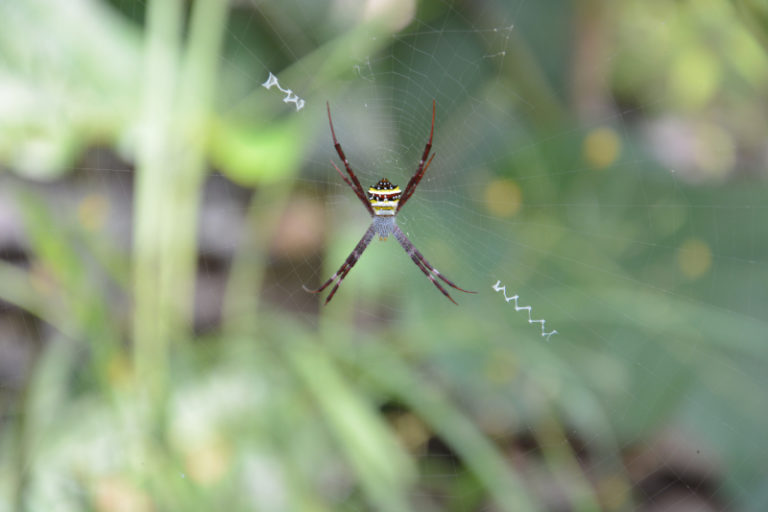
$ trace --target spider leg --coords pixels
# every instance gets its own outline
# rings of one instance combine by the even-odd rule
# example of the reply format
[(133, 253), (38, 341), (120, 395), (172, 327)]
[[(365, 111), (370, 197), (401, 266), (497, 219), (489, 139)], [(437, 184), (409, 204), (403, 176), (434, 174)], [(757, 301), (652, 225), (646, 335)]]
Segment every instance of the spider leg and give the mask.
[[(347, 172), (351, 179), (351, 183), (342, 173), (342, 177), (346, 183), (350, 186), (372, 216), (375, 214), (362, 186), (358, 179), (352, 170), (339, 142), (336, 137), (334, 128), (332, 122), (329, 104), (327, 101), (327, 110), (330, 128), (335, 148), (340, 158), (344, 164)], [(337, 169), (341, 175), (341, 171), (337, 168)]]
[(458, 286), (443, 275), (427, 261), (421, 253), (417, 250), (415, 250), (415, 254), (420, 258), (423, 265), (428, 269), (436, 276), (450, 286), (457, 290), (467, 293), (476, 294), (476, 291), (472, 291), (466, 290)]
[(414, 262), (438, 289), (455, 304), (457, 304), (445, 289), (441, 285), (438, 281), (435, 280), (435, 276), (442, 280), (450, 286), (460, 291), (468, 293), (476, 293), (459, 287), (445, 277), (434, 268), (415, 247), (398, 226), (395, 226), (392, 233), (404, 249)]
[[(411, 197), (415, 191), (416, 187), (420, 182), (423, 176), (437, 153), (433, 153), (429, 159), (420, 174), (415, 181), (411, 187), (407, 192), (407, 194), (403, 193), (403, 198), (407, 201)], [(398, 211), (402, 207), (403, 201), (402, 198), (398, 206)]]
[(344, 181), (346, 183), (357, 193), (357, 190), (353, 184), (342, 172), (336, 164), (332, 161), (331, 162), (332, 164)]
[(442, 286), (439, 282), (435, 280), (433, 276), (428, 269), (424, 266), (420, 256), (415, 253), (411, 253), (410, 255), (412, 259), (417, 266), (444, 295), (452, 302), (457, 305), (459, 305)]
[(431, 126), (429, 139), (426, 145), (418, 166), (417, 170), (411, 178), (405, 188), (402, 196), (397, 207), (397, 211), (401, 209), (414, 192), (431, 162), (431, 158), (427, 161), (432, 146), (433, 134), (434, 130), (435, 112), (436, 105), (433, 99), (433, 109)]
[(303, 285), (304, 290), (311, 293), (320, 293), (338, 278), (338, 280), (323, 304), (327, 304), (335, 294), (341, 283), (346, 276), (359, 259), (371, 241), (375, 233), (373, 224), (371, 224), (361, 239), (336, 273), (331, 276), (326, 282), (317, 289), (310, 289)]

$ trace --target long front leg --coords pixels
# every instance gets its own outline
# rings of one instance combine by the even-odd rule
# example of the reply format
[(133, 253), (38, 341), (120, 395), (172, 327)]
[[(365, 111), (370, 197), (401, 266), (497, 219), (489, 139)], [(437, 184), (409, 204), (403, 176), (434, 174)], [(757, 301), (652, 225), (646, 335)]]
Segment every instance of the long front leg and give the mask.
[(433, 109), (430, 135), (421, 158), (416, 172), (411, 178), (405, 188), (402, 196), (397, 207), (397, 211), (399, 211), (411, 197), (430, 164), (434, 155), (427, 161), (432, 145), (434, 126), (436, 105), (433, 99)]
[(339, 142), (336, 137), (334, 128), (332, 122), (329, 104), (327, 102), (327, 110), (330, 128), (335, 148), (340, 158), (344, 164), (347, 172), (351, 180), (351, 182), (342, 174), (340, 169), (334, 164), (334, 166), (346, 183), (350, 186), (372, 216), (375, 214), (362, 186), (358, 179), (352, 170)]

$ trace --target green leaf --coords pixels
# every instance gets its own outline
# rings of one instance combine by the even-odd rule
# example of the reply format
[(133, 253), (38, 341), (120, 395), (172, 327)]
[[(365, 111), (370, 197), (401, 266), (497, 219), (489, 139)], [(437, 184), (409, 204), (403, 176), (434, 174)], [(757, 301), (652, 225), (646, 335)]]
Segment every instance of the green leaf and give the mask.
[(239, 184), (246, 186), (271, 183), (293, 177), (302, 158), (301, 144), (299, 143), (303, 138), (295, 121), (282, 121), (265, 126), (239, 125), (220, 123), (216, 128), (212, 137), (211, 158), (215, 167), (219, 169), (229, 178)]

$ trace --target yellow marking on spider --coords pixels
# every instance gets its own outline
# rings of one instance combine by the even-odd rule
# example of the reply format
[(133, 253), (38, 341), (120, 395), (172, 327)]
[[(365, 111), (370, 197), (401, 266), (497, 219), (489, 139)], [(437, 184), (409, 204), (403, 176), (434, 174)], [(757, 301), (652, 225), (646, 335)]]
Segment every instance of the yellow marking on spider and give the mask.
[(391, 195), (400, 194), (401, 190), (400, 190), (399, 186), (395, 186), (391, 189), (382, 189), (371, 187), (368, 189), (369, 194), (382, 195)]
[(380, 201), (372, 200), (371, 203), (376, 215), (383, 216), (395, 216), (395, 208), (398, 202), (399, 201)]

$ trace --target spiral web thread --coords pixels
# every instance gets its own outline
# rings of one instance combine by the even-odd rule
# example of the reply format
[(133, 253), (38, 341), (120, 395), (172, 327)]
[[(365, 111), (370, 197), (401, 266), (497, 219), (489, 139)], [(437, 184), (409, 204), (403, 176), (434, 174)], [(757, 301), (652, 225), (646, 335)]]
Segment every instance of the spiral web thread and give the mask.
[(545, 319), (532, 319), (532, 306), (519, 306), (518, 301), (520, 295), (514, 295), (509, 298), (506, 294), (505, 286), (501, 286), (501, 282), (500, 280), (491, 287), (497, 292), (501, 291), (502, 292), (506, 302), (514, 301), (514, 306), (516, 311), (527, 310), (528, 314), (528, 320), (529, 324), (534, 323), (541, 323), (542, 335), (548, 342), (551, 336), (558, 333), (555, 329), (550, 332), (546, 332), (545, 327)]

